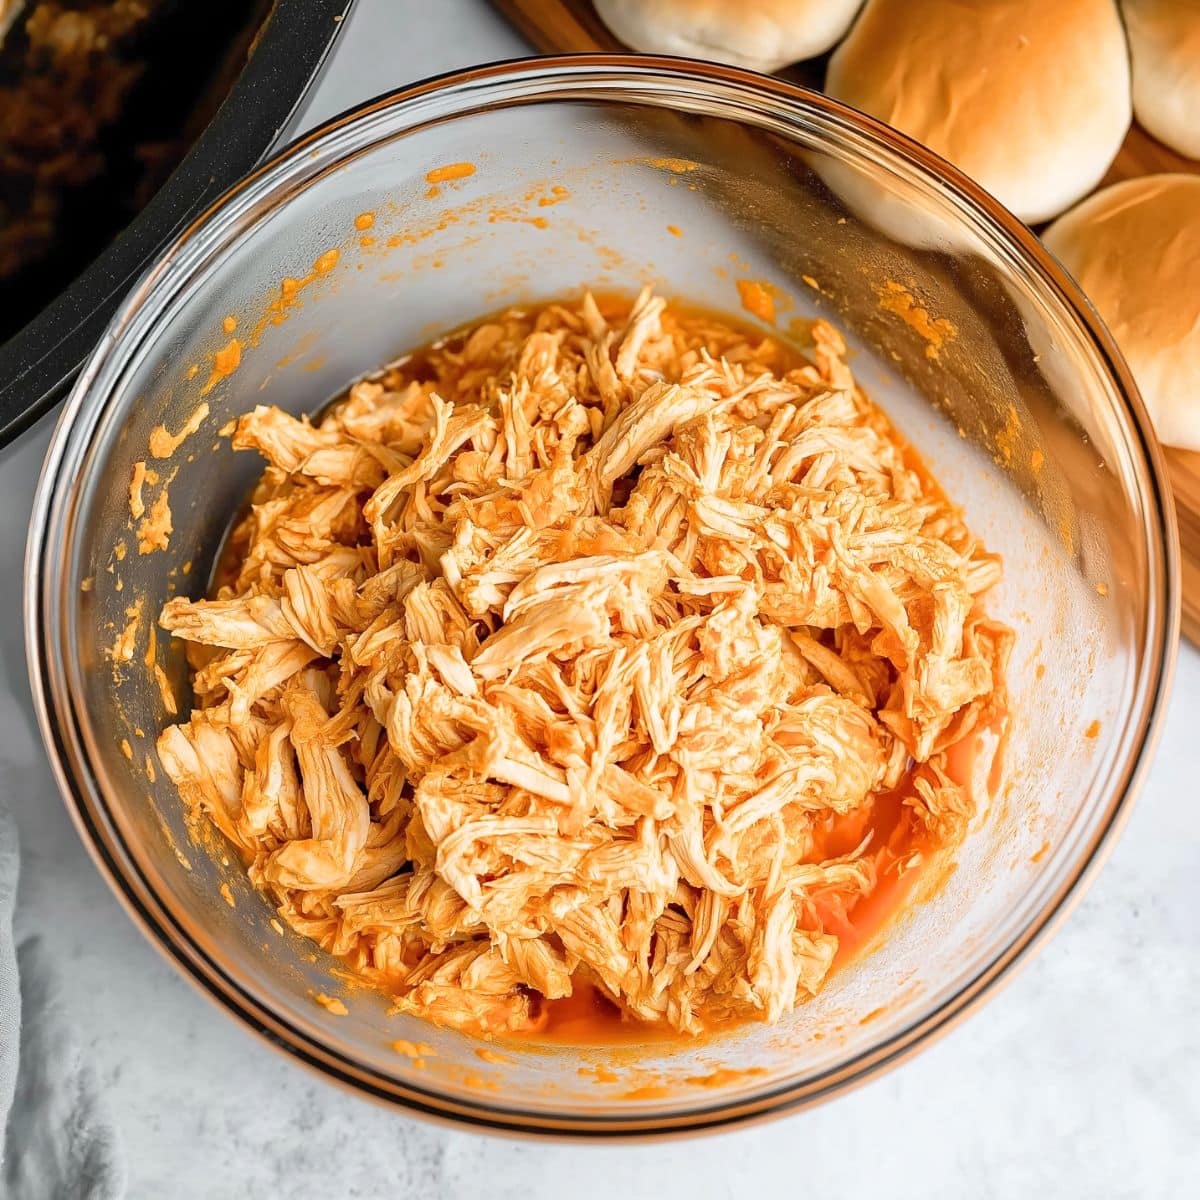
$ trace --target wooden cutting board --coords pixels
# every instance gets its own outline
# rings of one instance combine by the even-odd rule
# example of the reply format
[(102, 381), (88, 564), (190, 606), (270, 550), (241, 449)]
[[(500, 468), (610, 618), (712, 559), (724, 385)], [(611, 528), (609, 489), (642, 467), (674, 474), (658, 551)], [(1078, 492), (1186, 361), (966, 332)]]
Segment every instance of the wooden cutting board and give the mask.
[[(536, 49), (544, 53), (626, 52), (628, 48), (610, 33), (588, 0), (493, 0), (493, 4)], [(1181, 545), (1183, 597), (1183, 632), (1200, 646), (1200, 453), (1166, 450), (1167, 464), (1178, 515)], [(1200, 173), (1200, 162), (1183, 158), (1149, 136), (1135, 124), (1100, 186), (1147, 174), (1184, 171)], [(828, 55), (786, 68), (779, 75), (807, 87), (820, 88)]]

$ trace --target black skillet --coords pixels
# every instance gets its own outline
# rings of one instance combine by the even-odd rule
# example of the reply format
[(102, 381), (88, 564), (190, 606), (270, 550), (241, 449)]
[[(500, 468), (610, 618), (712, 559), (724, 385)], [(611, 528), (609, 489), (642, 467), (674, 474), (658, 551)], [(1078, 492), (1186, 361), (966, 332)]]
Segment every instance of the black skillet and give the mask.
[[(126, 292), (168, 242), (217, 197), (264, 158), (277, 141), (316, 76), (343, 23), (353, 0), (275, 0), (264, 18), (259, 5), (243, 5), (252, 26), (229, 27), (229, 45), (250, 34), (251, 53), (214, 114), (170, 176), (120, 234), (42, 310), (0, 346), (0, 447), (4, 446), (62, 399)], [(186, 57), (196, 55), (196, 46), (172, 46), (169, 51)]]

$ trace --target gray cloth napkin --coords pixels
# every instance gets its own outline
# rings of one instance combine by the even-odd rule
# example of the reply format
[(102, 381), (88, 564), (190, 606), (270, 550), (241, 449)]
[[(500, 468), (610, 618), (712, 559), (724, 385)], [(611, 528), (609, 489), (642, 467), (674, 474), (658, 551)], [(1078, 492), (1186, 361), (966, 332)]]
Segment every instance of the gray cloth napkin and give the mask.
[(18, 839), (8, 800), (0, 794), (0, 1124), (4, 1125), (3, 1196), (10, 1200), (114, 1200), (125, 1192), (125, 1173), (116, 1138), (95, 1079), (75, 1042), (62, 1001), (61, 980), (38, 938), (28, 937), (18, 945), (14, 922), (18, 876)]

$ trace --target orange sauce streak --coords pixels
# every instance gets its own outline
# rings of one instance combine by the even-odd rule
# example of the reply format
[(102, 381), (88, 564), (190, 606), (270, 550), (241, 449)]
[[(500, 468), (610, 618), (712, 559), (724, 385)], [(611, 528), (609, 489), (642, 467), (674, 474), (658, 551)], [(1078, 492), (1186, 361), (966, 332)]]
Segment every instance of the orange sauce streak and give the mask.
[[(549, 207), (561, 202), (570, 198), (570, 193), (568, 189), (560, 185), (555, 185), (550, 188), (548, 195), (544, 195), (537, 199), (538, 207)], [(526, 196), (527, 201), (533, 200), (535, 193)]]
[(682, 237), (683, 235), (682, 230), (677, 226), (673, 224), (668, 224), (666, 227), (668, 233), (676, 237)]
[(343, 1001), (336, 997), (331, 997), (323, 993), (318, 993), (314, 996), (314, 1000), (334, 1016), (343, 1016), (348, 1015), (348, 1010)]
[(489, 1090), (494, 1091), (499, 1090), (500, 1085), (497, 1081), (491, 1080), (487, 1080), (477, 1075), (469, 1074), (463, 1076), (461, 1080), (462, 1085), (473, 1090)]
[(683, 1081), (690, 1085), (699, 1087), (718, 1088), (750, 1078), (761, 1076), (767, 1073), (765, 1068), (754, 1067), (742, 1069), (724, 1068), (718, 1068), (705, 1075), (688, 1077)]
[(948, 318), (932, 316), (926, 308), (922, 307), (910, 291), (900, 283), (889, 280), (876, 289), (880, 307), (897, 316), (927, 342), (925, 350), (926, 357), (936, 361), (944, 344), (954, 340), (958, 332), (956, 327)]
[(367, 211), (356, 216), (354, 223), (355, 228), (360, 231), (364, 231), (371, 228), (374, 224), (375, 220), (375, 213)]
[(390, 1043), (391, 1048), (396, 1052), (411, 1058), (432, 1057), (436, 1056), (436, 1051), (430, 1046), (423, 1042), (413, 1042), (406, 1039), (397, 1039)]
[(596, 1064), (592, 1066), (584, 1066), (577, 1069), (577, 1074), (582, 1077), (591, 1077), (598, 1083), (606, 1084), (620, 1082), (622, 1076), (602, 1064)]
[[(169, 459), (188, 438), (196, 432), (207, 418), (210, 410), (207, 402), (200, 402), (181, 428), (178, 434), (172, 435), (164, 425), (157, 426), (151, 431), (148, 446), (151, 456), (157, 459)], [(157, 478), (151, 479), (152, 472), (147, 471), (144, 475), (145, 481), (152, 484), (157, 483)]]
[(513, 1065), (517, 1060), (507, 1055), (498, 1052), (489, 1048), (484, 1047), (475, 1050), (476, 1057), (485, 1062), (495, 1065)]
[(549, 222), (545, 216), (525, 216), (520, 208), (511, 208), (497, 207), (490, 210), (488, 217), (488, 223), (493, 224), (505, 222), (527, 224), (540, 229), (545, 229), (549, 227)]
[(426, 182), (430, 184), (436, 184), (466, 178), (474, 174), (476, 170), (474, 164), (467, 162), (459, 162), (434, 169), (428, 172), (425, 177)]
[(232, 338), (229, 343), (217, 351), (214, 356), (214, 361), (210, 377), (201, 390), (202, 396), (207, 394), (223, 379), (232, 375), (240, 366), (243, 346), (240, 340), (236, 338)]
[(758, 281), (746, 279), (738, 279), (736, 284), (741, 304), (745, 310), (766, 323), (774, 324), (776, 318), (775, 303), (771, 293)]
[(290, 309), (299, 303), (300, 293), (320, 276), (330, 273), (338, 264), (341, 255), (337, 248), (332, 248), (321, 255), (314, 261), (312, 270), (302, 278), (286, 277), (281, 280), (278, 294), (268, 304), (250, 334), (249, 343), (250, 347), (257, 347), (268, 324), (281, 325), (288, 319)]
[(636, 1100), (654, 1100), (670, 1098), (674, 1094), (672, 1088), (662, 1085), (644, 1085), (619, 1094), (619, 1099)]

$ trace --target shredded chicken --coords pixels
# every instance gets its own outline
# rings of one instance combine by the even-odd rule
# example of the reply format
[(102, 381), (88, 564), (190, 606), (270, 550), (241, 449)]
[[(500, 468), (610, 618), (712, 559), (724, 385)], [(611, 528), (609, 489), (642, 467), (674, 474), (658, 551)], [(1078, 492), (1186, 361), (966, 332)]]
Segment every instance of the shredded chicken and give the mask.
[(264, 407), (241, 417), (233, 442), (270, 463), (230, 546), (216, 598), (167, 602), (160, 623), (190, 645), (196, 704), (189, 720), (162, 733), (158, 756), (184, 798), (231, 839), (284, 920), (396, 996), (398, 1007), (455, 1027), (492, 1033), (537, 1030), (550, 1003), (586, 980), (632, 1017), (695, 1033), (724, 1020), (777, 1019), (823, 986), (838, 949), (837, 920), (903, 864), (872, 824), (875, 806), (901, 789), (910, 846), (954, 846), (973, 812), (949, 765), (950, 747), (1001, 718), (1010, 630), (986, 617), (981, 599), (1001, 573), (850, 374), (840, 334), (817, 322), (810, 362), (777, 342), (670, 308), (646, 291), (631, 306), (594, 301), (515, 310), (449, 338), (407, 364), (360, 383), (316, 424)]

